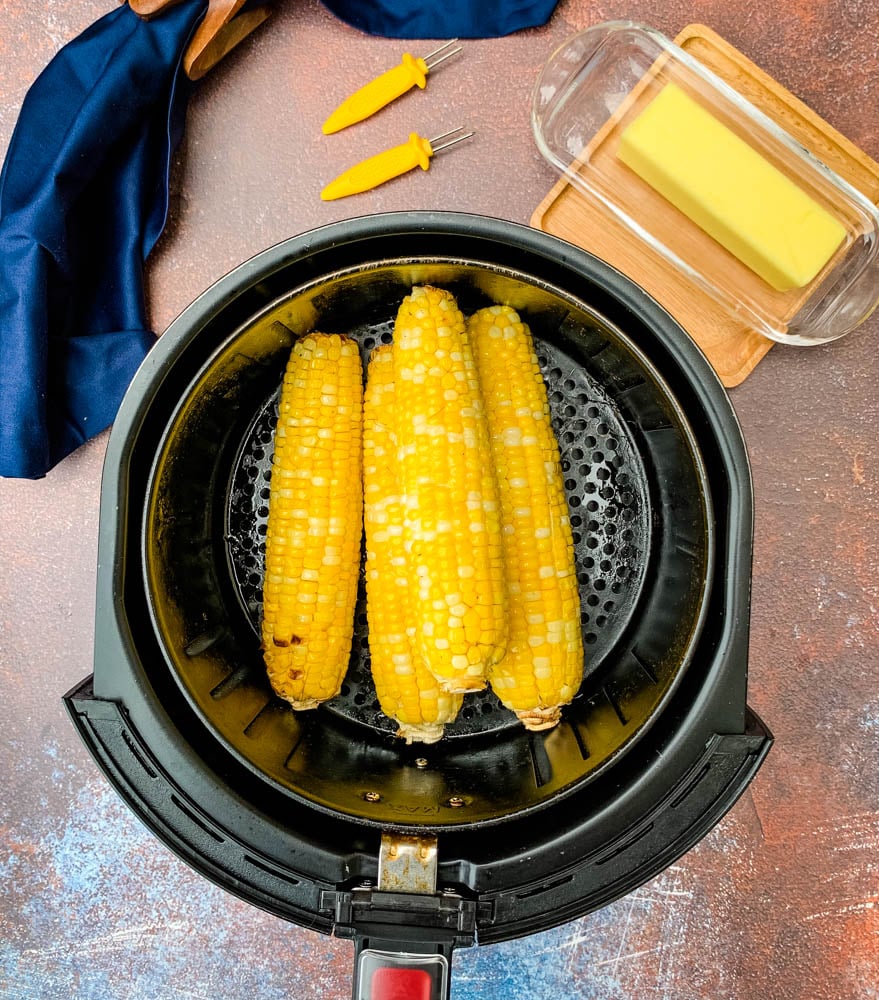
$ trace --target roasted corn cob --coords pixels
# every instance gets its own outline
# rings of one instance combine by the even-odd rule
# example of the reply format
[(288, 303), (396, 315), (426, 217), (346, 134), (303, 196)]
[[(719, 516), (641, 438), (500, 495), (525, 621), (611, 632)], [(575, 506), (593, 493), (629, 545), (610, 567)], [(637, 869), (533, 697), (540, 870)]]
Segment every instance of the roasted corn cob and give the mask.
[(273, 689), (297, 709), (310, 709), (338, 693), (349, 661), (359, 564), (362, 519), (362, 369), (358, 345), (345, 336), (312, 333), (295, 342), (284, 377), (275, 436), (266, 545), (262, 632), (265, 663)]
[(416, 741), (434, 743), (442, 737), (444, 724), (453, 721), (461, 707), (462, 695), (444, 692), (424, 663), (416, 647), (417, 623), (412, 611), (406, 567), (403, 532), (404, 501), (401, 492), (396, 450), (394, 362), (392, 345), (383, 345), (374, 350), (369, 361), (364, 407), (363, 457), (364, 467), (364, 516), (366, 547), (366, 582), (371, 670), (382, 712), (398, 723), (398, 735), (409, 743)]
[(493, 306), (476, 312), (468, 321), (468, 332), (484, 396), (501, 505), (505, 570), (508, 588), (510, 630), (506, 656), (489, 670), (490, 685), (504, 705), (513, 710), (529, 730), (551, 729), (560, 719), (560, 707), (572, 700), (582, 680), (583, 658), (579, 597), (569, 516), (561, 470), (558, 444), (553, 431), (546, 389), (536, 357), (530, 332), (513, 309), (505, 306)]
[(484, 688), (486, 669), (503, 655), (506, 642), (506, 605), (498, 498), (482, 399), (462, 315), (452, 295), (438, 288), (416, 286), (400, 307), (395, 324), (394, 367), (399, 470), (405, 501), (404, 540), (413, 611), (419, 624), (415, 641), (425, 664), (446, 692), (464, 692)]

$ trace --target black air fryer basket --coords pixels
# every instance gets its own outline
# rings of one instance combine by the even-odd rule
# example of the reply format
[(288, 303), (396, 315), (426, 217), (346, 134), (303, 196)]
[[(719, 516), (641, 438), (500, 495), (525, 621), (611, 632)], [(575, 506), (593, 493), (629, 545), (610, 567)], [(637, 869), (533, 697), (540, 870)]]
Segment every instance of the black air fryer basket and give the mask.
[[(110, 437), (102, 492), (95, 673), (66, 697), (71, 716), (102, 770), (145, 823), (190, 865), (232, 892), (296, 923), (357, 941), (354, 997), (445, 995), (452, 948), (514, 937), (567, 921), (617, 899), (659, 872), (696, 843), (736, 801), (760, 765), (772, 737), (746, 704), (752, 509), (750, 473), (741, 433), (725, 393), (701, 353), (665, 311), (616, 270), (563, 242), (512, 223), (445, 213), (404, 213), (342, 222), (281, 244), (248, 261), (207, 291), (165, 333), (134, 379)], [(396, 308), (413, 284), (429, 282), (450, 289), (466, 313), (494, 301), (512, 304), (532, 326), (559, 439), (575, 543), (586, 655), (583, 686), (556, 730), (531, 734), (488, 692), (469, 697), (440, 744), (405, 746), (378, 708), (370, 675), (363, 587), (359, 595), (350, 667), (340, 696), (316, 710), (298, 714), (272, 695), (262, 663), (258, 632), (272, 434), (281, 373), (294, 338), (313, 328), (354, 335), (365, 352), (390, 339)]]

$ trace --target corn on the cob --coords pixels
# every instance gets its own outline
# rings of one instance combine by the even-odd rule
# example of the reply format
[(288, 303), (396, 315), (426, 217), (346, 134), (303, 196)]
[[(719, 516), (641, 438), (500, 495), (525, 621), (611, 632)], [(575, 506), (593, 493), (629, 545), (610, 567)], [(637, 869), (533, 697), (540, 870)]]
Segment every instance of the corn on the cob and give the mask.
[(506, 607), (498, 498), (482, 399), (462, 315), (451, 293), (427, 286), (416, 286), (403, 302), (396, 318), (394, 359), (399, 470), (405, 501), (404, 536), (413, 610), (418, 622), (417, 647), (430, 671), (447, 692), (464, 692), (484, 688), (486, 669), (503, 655), (506, 641)]
[(579, 597), (568, 508), (564, 491), (558, 444), (552, 428), (547, 394), (529, 331), (514, 310), (505, 306), (493, 306), (475, 313), (468, 321), (468, 332), (483, 391), (497, 475), (502, 515), (505, 569), (508, 587), (510, 630), (507, 654), (489, 673), (490, 684), (502, 703), (516, 713), (528, 729), (551, 729), (560, 719), (561, 706), (571, 701), (582, 681), (583, 657)]
[(382, 712), (398, 723), (398, 735), (408, 742), (434, 743), (442, 737), (445, 723), (453, 721), (461, 707), (462, 695), (443, 692), (416, 649), (417, 622), (412, 612), (403, 535), (404, 508), (396, 451), (394, 360), (392, 344), (378, 347), (370, 357), (364, 403), (363, 461), (364, 473), (367, 608), (372, 675)]
[(359, 564), (362, 517), (362, 368), (358, 346), (343, 336), (312, 333), (295, 342), (283, 380), (274, 445), (266, 545), (262, 632), (265, 664), (274, 690), (297, 709), (308, 709), (338, 694), (349, 661)]

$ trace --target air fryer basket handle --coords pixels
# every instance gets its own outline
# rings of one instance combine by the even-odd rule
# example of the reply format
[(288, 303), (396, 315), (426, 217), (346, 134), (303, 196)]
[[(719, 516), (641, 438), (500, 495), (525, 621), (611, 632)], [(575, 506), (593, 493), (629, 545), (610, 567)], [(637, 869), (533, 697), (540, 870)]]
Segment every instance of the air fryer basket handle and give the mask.
[(450, 992), (452, 946), (437, 945), (437, 951), (432, 953), (397, 950), (398, 942), (386, 942), (372, 941), (368, 948), (364, 938), (358, 936), (356, 943), (352, 1000), (448, 1000)]
[(474, 945), (478, 904), (450, 890), (430, 893), (394, 892), (360, 886), (349, 890), (326, 891), (322, 895), (322, 906), (334, 912), (334, 932), (336, 936), (355, 940), (353, 1000), (448, 1000), (450, 987), (452, 949)]

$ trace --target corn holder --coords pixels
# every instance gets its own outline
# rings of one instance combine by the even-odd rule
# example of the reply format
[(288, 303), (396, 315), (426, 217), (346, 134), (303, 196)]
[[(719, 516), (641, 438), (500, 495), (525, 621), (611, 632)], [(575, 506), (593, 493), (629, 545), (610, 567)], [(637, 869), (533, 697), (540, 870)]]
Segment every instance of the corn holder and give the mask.
[(413, 88), (425, 89), (429, 73), (445, 60), (463, 50), (461, 46), (453, 47), (457, 38), (443, 44), (423, 58), (404, 53), (400, 63), (369, 82), (341, 103), (324, 122), (322, 130), (327, 136), (368, 118)]
[[(591, 27), (566, 42), (549, 59), (534, 89), (531, 125), (540, 151), (563, 175), (564, 181), (624, 235), (634, 267), (655, 261), (654, 271), (677, 286), (668, 308), (679, 317), (689, 307), (677, 308), (682, 298), (704, 304), (705, 315), (723, 314), (728, 321), (778, 343), (805, 345), (827, 342), (845, 335), (866, 319), (879, 300), (879, 217), (875, 204), (692, 54), (649, 27), (619, 20)], [(537, 224), (545, 223), (547, 204), (543, 205)], [(573, 240), (591, 249), (587, 238)]]
[(463, 131), (463, 127), (457, 127), (440, 136), (429, 140), (412, 131), (406, 142), (383, 151), (356, 164), (337, 177), (321, 190), (321, 200), (330, 201), (368, 191), (417, 168), (427, 171), (434, 156), (459, 142), (472, 137), (474, 133)]

